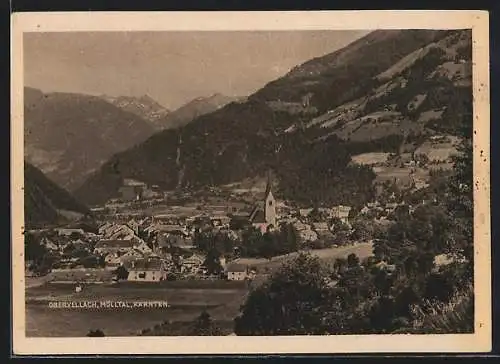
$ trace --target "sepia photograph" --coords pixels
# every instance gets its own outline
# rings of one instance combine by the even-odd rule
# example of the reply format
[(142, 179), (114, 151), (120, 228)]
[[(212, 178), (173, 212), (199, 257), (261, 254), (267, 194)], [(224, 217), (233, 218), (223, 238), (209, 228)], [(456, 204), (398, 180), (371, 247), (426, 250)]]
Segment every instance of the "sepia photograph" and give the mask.
[(12, 181), (13, 313), (14, 346), (20, 354), (143, 353), (307, 352), (418, 351), (488, 351), (491, 347), (489, 160), (488, 16), (482, 12), (363, 12), (315, 12), (235, 14), (224, 19), (223, 14), (194, 13), (118, 14), (18, 14), (13, 21)]

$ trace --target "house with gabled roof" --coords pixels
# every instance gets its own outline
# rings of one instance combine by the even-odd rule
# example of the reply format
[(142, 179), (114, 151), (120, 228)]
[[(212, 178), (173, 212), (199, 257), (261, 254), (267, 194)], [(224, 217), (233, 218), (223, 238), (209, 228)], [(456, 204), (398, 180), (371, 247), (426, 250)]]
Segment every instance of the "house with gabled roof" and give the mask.
[(152, 254), (153, 252), (153, 251), (143, 240), (142, 242), (134, 246), (134, 250), (136, 250), (140, 251), (144, 254)]
[(227, 264), (224, 269), (228, 280), (239, 281), (255, 278), (256, 273), (256, 269), (249, 266), (238, 261), (234, 261)]
[(149, 258), (140, 259), (132, 261), (129, 270), (128, 268), (129, 273), (128, 278), (129, 281), (144, 282), (159, 282), (165, 280), (167, 277), (167, 271), (164, 263), (161, 259), (154, 257), (147, 257)]
[(330, 217), (340, 219), (344, 224), (348, 224), (349, 226), (349, 215), (352, 208), (348, 206), (339, 205), (332, 208)]
[(140, 224), (134, 219), (130, 219), (132, 220), (128, 221), (126, 225), (131, 229), (133, 230), (136, 235), (139, 233), (139, 228)]
[(119, 257), (119, 264), (124, 266), (124, 267), (128, 269), (132, 266), (132, 262), (138, 260), (143, 259), (148, 255), (143, 252), (137, 249), (131, 249), (130, 251), (126, 253)]
[(181, 260), (181, 272), (188, 272), (195, 273), (200, 270), (203, 265), (204, 261), (204, 257), (198, 254), (194, 254), (189, 257)]
[(46, 237), (43, 237), (40, 242), (47, 250), (55, 252), (60, 250), (60, 248), (58, 244), (50, 239)]
[(94, 246), (94, 254), (105, 255), (112, 253), (119, 253), (124, 254), (135, 247), (135, 242), (130, 240), (101, 240)]

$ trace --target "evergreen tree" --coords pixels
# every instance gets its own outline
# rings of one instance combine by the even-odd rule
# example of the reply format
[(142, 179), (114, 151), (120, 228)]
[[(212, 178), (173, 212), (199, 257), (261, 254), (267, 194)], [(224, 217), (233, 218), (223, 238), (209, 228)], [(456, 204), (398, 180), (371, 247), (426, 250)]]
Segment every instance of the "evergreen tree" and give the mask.
[(221, 273), (223, 269), (220, 263), (220, 261), (221, 253), (216, 249), (214, 248), (209, 250), (204, 261), (203, 266), (206, 268), (209, 275), (217, 275)]
[(129, 272), (128, 271), (124, 266), (120, 265), (114, 272), (117, 280), (124, 280), (128, 279)]
[(189, 334), (193, 336), (211, 336), (220, 335), (221, 333), (220, 329), (216, 326), (211, 317), (209, 313), (204, 310), (194, 321), (192, 325), (191, 331)]
[(246, 302), (242, 307), (241, 315), (235, 319), (235, 334), (240, 335), (299, 335), (324, 333), (325, 328), (322, 321), (324, 307), (329, 305), (329, 292), (324, 279), (325, 273), (318, 259), (307, 254), (301, 254), (288, 263), (285, 263), (279, 271), (275, 273), (271, 279), (251, 292)]

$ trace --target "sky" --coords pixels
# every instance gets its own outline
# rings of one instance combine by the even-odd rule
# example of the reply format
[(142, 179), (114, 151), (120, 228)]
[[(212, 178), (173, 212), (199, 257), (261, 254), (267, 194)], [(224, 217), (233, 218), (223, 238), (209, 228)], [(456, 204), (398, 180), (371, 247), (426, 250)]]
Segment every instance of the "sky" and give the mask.
[(40, 89), (45, 92), (74, 92), (94, 95), (127, 96), (137, 96), (148, 95), (167, 108), (174, 109), (195, 98), (219, 93), (229, 96), (248, 96), (269, 82), (284, 75), (292, 68), (310, 59), (330, 53), (365, 35), (368, 31), (350, 31), (327, 30), (323, 31), (247, 31), (217, 32), (213, 31), (197, 32), (85, 32), (24, 33), (24, 85)]

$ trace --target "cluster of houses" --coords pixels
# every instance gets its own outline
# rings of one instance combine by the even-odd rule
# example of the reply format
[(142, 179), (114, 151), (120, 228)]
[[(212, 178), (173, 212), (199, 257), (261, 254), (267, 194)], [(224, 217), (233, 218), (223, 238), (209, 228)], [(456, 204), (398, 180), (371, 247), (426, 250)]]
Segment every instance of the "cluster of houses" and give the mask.
[[(26, 233), (36, 237), (40, 245), (44, 247), (49, 254), (54, 257), (58, 257), (58, 266), (67, 267), (75, 266), (80, 259), (74, 255), (82, 256), (91, 255), (91, 246), (99, 240), (99, 235), (82, 228), (55, 228), (57, 229), (45, 230), (46, 229), (39, 230), (27, 231)], [(33, 262), (29, 261), (25, 261), (27, 267), (31, 266)]]
[(135, 201), (143, 199), (149, 199), (161, 197), (163, 194), (160, 190), (159, 186), (155, 185), (148, 187), (146, 183), (132, 179), (124, 179), (123, 183), (119, 190), (120, 199), (123, 201)]
[[(96, 233), (90, 233), (82, 229), (56, 229), (54, 235), (57, 239), (45, 237), (40, 241), (49, 250), (63, 254), (70, 243), (73, 249), (87, 250), (91, 254), (104, 260), (104, 270), (115, 271), (122, 266), (128, 273), (127, 280), (136, 281), (158, 282), (169, 279), (172, 274), (176, 279), (191, 278), (199, 279), (208, 277), (208, 269), (204, 266), (205, 256), (198, 251), (195, 242), (196, 231), (221, 232), (234, 241), (241, 238), (241, 231), (233, 225), (235, 220), (240, 219), (263, 233), (274, 230), (282, 223), (292, 224), (298, 233), (301, 242), (313, 242), (319, 240), (327, 240), (333, 237), (334, 224), (340, 222), (350, 227), (351, 207), (342, 205), (329, 208), (291, 208), (275, 199), (269, 178), (264, 196), (261, 201), (253, 206), (243, 205), (220, 206), (209, 211), (200, 209), (196, 215), (184, 216), (174, 211), (170, 214), (158, 214), (154, 216), (125, 216), (102, 223)], [(252, 279), (256, 274), (256, 270), (236, 260), (222, 257), (219, 262), (227, 279), (232, 280)], [(360, 215), (388, 216), (402, 203), (392, 202), (383, 205), (377, 202), (367, 204), (360, 211)], [(127, 181), (122, 192), (130, 200), (141, 198), (146, 187), (135, 181)], [(74, 264), (78, 259), (74, 257), (64, 257)]]
[(377, 201), (374, 202), (370, 202), (365, 205), (359, 212), (360, 216), (369, 216), (377, 220), (386, 220), (388, 216), (395, 212), (398, 207), (407, 206), (409, 215), (415, 212), (416, 206), (412, 205), (408, 205), (401, 201), (399, 202), (388, 202), (384, 204)]

